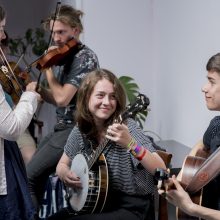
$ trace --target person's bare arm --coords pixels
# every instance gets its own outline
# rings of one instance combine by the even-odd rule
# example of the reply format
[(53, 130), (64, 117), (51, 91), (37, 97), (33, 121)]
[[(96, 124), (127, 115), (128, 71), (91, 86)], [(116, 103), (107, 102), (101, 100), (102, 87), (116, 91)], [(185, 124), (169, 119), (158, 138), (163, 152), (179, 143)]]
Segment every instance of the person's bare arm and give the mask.
[[(53, 73), (51, 68), (50, 68), (45, 71), (51, 94), (57, 106), (64, 107), (68, 105), (77, 91), (77, 87), (71, 84), (67, 84), (61, 85), (56, 78)], [(43, 94), (42, 95), (43, 97)]]
[(167, 191), (166, 195), (166, 199), (171, 203), (176, 206), (189, 215), (192, 216), (198, 217), (202, 219), (211, 220), (219, 220), (220, 218), (220, 211), (204, 207), (194, 203), (192, 201), (188, 194), (182, 187), (174, 175), (171, 180), (174, 184), (176, 189), (172, 189)]
[(61, 158), (58, 163), (57, 167), (56, 168), (56, 172), (59, 177), (65, 184), (66, 185), (72, 187), (81, 187), (81, 184), (80, 179), (74, 172), (70, 170), (71, 161), (69, 157), (64, 153), (63, 154)]

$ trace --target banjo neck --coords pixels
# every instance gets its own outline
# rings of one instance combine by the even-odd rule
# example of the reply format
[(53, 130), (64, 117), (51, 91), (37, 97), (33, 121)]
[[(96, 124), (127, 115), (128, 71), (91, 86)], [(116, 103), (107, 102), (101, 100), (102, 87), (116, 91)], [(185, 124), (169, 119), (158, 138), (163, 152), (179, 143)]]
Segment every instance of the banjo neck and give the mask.
[(87, 159), (88, 166), (89, 170), (90, 170), (101, 154), (107, 145), (109, 144), (110, 140), (106, 138), (105, 138), (103, 142), (102, 143), (98, 145), (98, 147), (94, 150), (93, 151), (90, 155), (86, 157)]

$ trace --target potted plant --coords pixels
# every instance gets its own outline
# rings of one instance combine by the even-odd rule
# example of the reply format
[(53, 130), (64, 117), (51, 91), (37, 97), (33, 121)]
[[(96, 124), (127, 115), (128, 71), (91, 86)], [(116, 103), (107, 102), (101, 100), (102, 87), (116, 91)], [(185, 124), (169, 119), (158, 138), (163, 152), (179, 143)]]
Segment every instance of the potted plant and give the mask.
[[(124, 75), (120, 77), (119, 78), (119, 79), (122, 84), (123, 85), (126, 92), (128, 103), (132, 103), (140, 92), (139, 91), (139, 87), (135, 82), (133, 78), (129, 76)], [(148, 110), (144, 110), (146, 111), (141, 112), (136, 115), (135, 119), (139, 124), (142, 129), (143, 127), (143, 123), (145, 122), (148, 112)]]

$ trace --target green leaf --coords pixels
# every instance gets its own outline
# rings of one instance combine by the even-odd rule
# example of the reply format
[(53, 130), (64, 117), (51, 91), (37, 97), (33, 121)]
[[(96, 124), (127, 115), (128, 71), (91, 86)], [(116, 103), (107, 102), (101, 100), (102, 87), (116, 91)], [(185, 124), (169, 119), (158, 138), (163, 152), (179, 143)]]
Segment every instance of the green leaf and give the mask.
[(47, 43), (44, 38), (45, 34), (44, 30), (42, 28), (38, 28), (34, 29), (28, 28), (25, 33), (24, 37), (19, 37), (14, 39), (10, 39), (9, 44), (10, 51), (11, 55), (17, 56), (20, 57), (23, 53), (25, 57), (26, 56), (30, 55), (26, 53), (28, 47), (29, 48), (30, 48), (34, 54), (35, 55), (40, 56), (44, 52), (47, 47)]
[[(139, 93), (139, 86), (135, 83), (133, 78), (129, 76), (120, 76), (119, 79), (123, 86), (125, 90), (127, 98), (127, 101), (130, 103), (132, 103), (136, 98)], [(148, 111), (143, 111), (145, 112), (141, 112), (136, 115), (135, 119), (140, 126), (142, 129), (143, 127), (143, 123), (145, 122), (147, 115)]]

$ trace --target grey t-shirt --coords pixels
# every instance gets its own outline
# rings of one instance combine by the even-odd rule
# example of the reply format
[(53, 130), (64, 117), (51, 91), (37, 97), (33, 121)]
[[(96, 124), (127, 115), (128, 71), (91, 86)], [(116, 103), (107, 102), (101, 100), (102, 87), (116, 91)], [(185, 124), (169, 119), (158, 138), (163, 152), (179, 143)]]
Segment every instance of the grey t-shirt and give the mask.
[[(58, 75), (58, 80), (61, 84), (62, 85), (67, 84), (71, 84), (78, 88), (82, 80), (86, 74), (98, 68), (99, 68), (99, 64), (98, 59), (95, 53), (90, 49), (86, 46), (85, 45), (75, 54), (74, 52), (69, 55), (65, 58), (65, 65), (60, 68), (60, 72)], [(76, 96), (75, 94), (69, 105), (65, 107), (57, 107), (56, 111), (58, 120), (71, 121), (73, 121), (73, 113), (75, 109), (76, 100)]]

